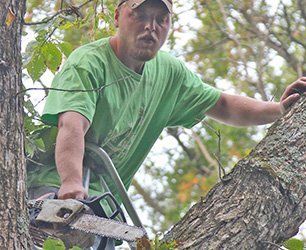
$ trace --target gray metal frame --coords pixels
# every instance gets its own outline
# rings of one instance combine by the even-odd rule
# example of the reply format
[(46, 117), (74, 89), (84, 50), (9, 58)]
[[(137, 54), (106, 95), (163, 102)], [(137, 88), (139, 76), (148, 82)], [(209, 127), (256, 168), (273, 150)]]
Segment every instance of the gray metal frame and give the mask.
[[(85, 150), (92, 154), (94, 154), (95, 158), (95, 163), (101, 162), (98, 167), (100, 173), (106, 170), (109, 175), (116, 186), (119, 194), (121, 198), (123, 204), (126, 210), (134, 225), (140, 227), (144, 228), (134, 207), (129, 197), (120, 177), (111, 159), (105, 151), (100, 147), (92, 143), (86, 143)], [(90, 175), (90, 171), (89, 167), (84, 169), (85, 174), (84, 179), (84, 187), (88, 189), (89, 187)], [(104, 188), (108, 188), (104, 180), (102, 180), (102, 185), (103, 183)]]

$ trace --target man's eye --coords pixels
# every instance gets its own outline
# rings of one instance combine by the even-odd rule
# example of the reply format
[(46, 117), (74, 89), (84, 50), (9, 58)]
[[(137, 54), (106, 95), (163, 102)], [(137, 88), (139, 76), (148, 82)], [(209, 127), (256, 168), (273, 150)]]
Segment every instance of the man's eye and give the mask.
[(163, 25), (165, 25), (168, 21), (168, 17), (166, 16), (162, 16), (164, 17), (159, 17), (156, 19), (158, 24)]

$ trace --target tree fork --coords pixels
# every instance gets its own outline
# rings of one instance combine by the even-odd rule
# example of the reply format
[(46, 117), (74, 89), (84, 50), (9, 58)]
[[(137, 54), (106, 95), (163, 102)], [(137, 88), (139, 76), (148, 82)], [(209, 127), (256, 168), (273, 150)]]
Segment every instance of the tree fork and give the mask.
[(306, 118), (306, 99), (304, 95), (286, 115), (275, 122), (270, 128), (266, 136), (247, 157), (239, 161), (231, 172), (226, 176), (227, 182), (220, 182), (209, 192), (207, 196), (192, 207), (182, 219), (164, 237), (165, 241), (176, 241), (179, 245), (179, 249), (277, 249), (276, 245), (297, 234), (299, 226), (306, 220), (306, 128), (305, 124)]
[(30, 249), (28, 229), (28, 217), (26, 207), (25, 169), (23, 130), (23, 98), (21, 95), (16, 97), (16, 93), (21, 90), (22, 86), (21, 49), (21, 36), (22, 26), (21, 22), (25, 11), (25, 0), (0, 0), (0, 99), (0, 200), (0, 243), (1, 249)]

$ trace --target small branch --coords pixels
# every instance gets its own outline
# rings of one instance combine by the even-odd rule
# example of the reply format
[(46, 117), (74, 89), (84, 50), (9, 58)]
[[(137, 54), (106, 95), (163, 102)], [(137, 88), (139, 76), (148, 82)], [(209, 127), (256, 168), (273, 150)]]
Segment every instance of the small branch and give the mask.
[(83, 90), (85, 89), (72, 89), (74, 90), (69, 89), (53, 88), (52, 87), (48, 88), (31, 88), (25, 89), (17, 93), (16, 92), (15, 99), (18, 95), (23, 94), (29, 91), (38, 90), (45, 90), (43, 91), (49, 90), (64, 92), (73, 92), (71, 93), (78, 92), (92, 92), (96, 91), (99, 92), (103, 90), (105, 88), (113, 84), (118, 82), (119, 81), (128, 79), (132, 76), (129, 75), (118, 79), (117, 80), (110, 83), (102, 86), (98, 88), (89, 89)]
[(210, 154), (205, 146), (202, 142), (199, 136), (192, 130), (192, 136), (195, 141), (198, 145), (200, 149), (200, 150), (204, 157), (209, 163), (210, 164), (216, 168), (218, 167), (218, 162), (212, 158)]
[(189, 148), (185, 146), (181, 139), (180, 140), (179, 135), (177, 131), (177, 128), (168, 128), (167, 131), (169, 134), (170, 135), (174, 138), (186, 153), (189, 159), (192, 160), (193, 160), (194, 156), (194, 154)]
[(77, 7), (75, 8), (79, 9), (91, 2), (94, 0), (88, 0), (88, 1), (84, 3)]
[(28, 157), (26, 157), (26, 160), (31, 162), (38, 166), (45, 167), (45, 165), (34, 160)]
[(268, 101), (268, 97), (265, 90), (264, 85), (264, 81), (263, 77), (264, 71), (263, 59), (265, 55), (264, 52), (264, 48), (262, 48), (261, 46), (257, 48), (259, 52), (256, 57), (255, 51), (253, 49), (252, 51), (256, 60), (256, 71), (258, 75), (258, 81), (256, 81), (256, 86), (264, 101)]
[(24, 25), (31, 26), (35, 25), (44, 24), (49, 22), (61, 14), (64, 13), (69, 14), (67, 15), (74, 13), (78, 16), (81, 16), (79, 12), (79, 8), (80, 9), (84, 6), (93, 1), (94, 0), (88, 0), (88, 1), (82, 4), (77, 7), (71, 6), (68, 7), (70, 8), (62, 9), (63, 0), (61, 3), (61, 9), (52, 16), (48, 18), (41, 21), (28, 23), (23, 20), (25, 19), (22, 19), (22, 24)]
[[(275, 50), (279, 55), (283, 57), (294, 70), (297, 70), (297, 63), (298, 61), (295, 56), (287, 51), (288, 47), (283, 41), (279, 40), (278, 36), (266, 25), (266, 27), (269, 32), (270, 33), (266, 34), (263, 32), (256, 26), (257, 24), (252, 15), (248, 14), (245, 10), (241, 10), (242, 13), (247, 22), (250, 24), (251, 28), (247, 28), (248, 31), (255, 34), (256, 35), (260, 38), (264, 40), (265, 44), (270, 48)], [(272, 34), (277, 41), (272, 40), (271, 38)]]
[(64, 0), (61, 0), (60, 6), (60, 10), (64, 9), (63, 8), (63, 6)]
[(267, 241), (260, 241), (263, 243), (269, 244), (277, 247), (278, 249), (283, 250), (290, 250), (286, 248), (277, 244)]
[(45, 91), (53, 90), (51, 91), (69, 92), (73, 92), (71, 93), (80, 92), (95, 92), (93, 91), (99, 92), (103, 90), (105, 88), (120, 81), (122, 81), (130, 78), (132, 76), (130, 75), (124, 77), (117, 79), (117, 80), (110, 83), (102, 86), (98, 88), (89, 89), (83, 90), (85, 89), (75, 89), (71, 90), (71, 89), (51, 88), (53, 87), (47, 88), (46, 87), (40, 88), (31, 88), (25, 89), (16, 93), (14, 96), (8, 96), (10, 97), (0, 99), (0, 103), (4, 102), (6, 99), (17, 98), (19, 95), (24, 94), (29, 91), (39, 90), (40, 91), (42, 90)]
[(298, 5), (301, 12), (301, 14), (305, 22), (306, 22), (306, 17), (305, 2), (302, 0), (298, 0)]
[(25, 19), (22, 19), (22, 24), (28, 26), (32, 26), (41, 24), (45, 24), (49, 22), (59, 15), (65, 11), (66, 10), (61, 10), (57, 12), (52, 16), (46, 19), (41, 21), (28, 23), (23, 20)]
[(34, 109), (35, 108), (42, 102), (46, 99), (47, 95), (46, 95), (34, 105)]
[(288, 14), (287, 8), (285, 4), (283, 4), (283, 11), (285, 18), (286, 22), (287, 26), (286, 24), (286, 29), (287, 33), (290, 38), (292, 42), (295, 42), (299, 44), (303, 47), (306, 48), (306, 44), (301, 41), (300, 41), (294, 37), (292, 33), (292, 29), (290, 21)]
[(151, 198), (150, 194), (138, 183), (136, 179), (133, 179), (132, 183), (135, 188), (137, 191), (143, 198), (146, 203), (156, 211), (162, 215), (166, 214), (165, 213), (164, 211), (158, 204), (155, 200)]
[(216, 154), (213, 154), (215, 158), (218, 163), (218, 169), (219, 179), (220, 179), (222, 183), (226, 182), (230, 180), (230, 178), (224, 178), (224, 177), (226, 174), (224, 167), (222, 166), (221, 159), (221, 134), (220, 130), (217, 130), (215, 129), (205, 121), (203, 121), (202, 124), (207, 127), (212, 131), (215, 133), (218, 138), (218, 149)]

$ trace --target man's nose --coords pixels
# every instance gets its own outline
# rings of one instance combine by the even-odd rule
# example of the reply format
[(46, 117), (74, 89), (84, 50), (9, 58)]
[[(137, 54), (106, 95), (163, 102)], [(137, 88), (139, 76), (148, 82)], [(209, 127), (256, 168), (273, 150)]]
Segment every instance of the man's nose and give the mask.
[(149, 30), (150, 32), (155, 31), (156, 31), (156, 24), (157, 26), (156, 19), (154, 18), (151, 19), (146, 21), (145, 28), (145, 30)]

